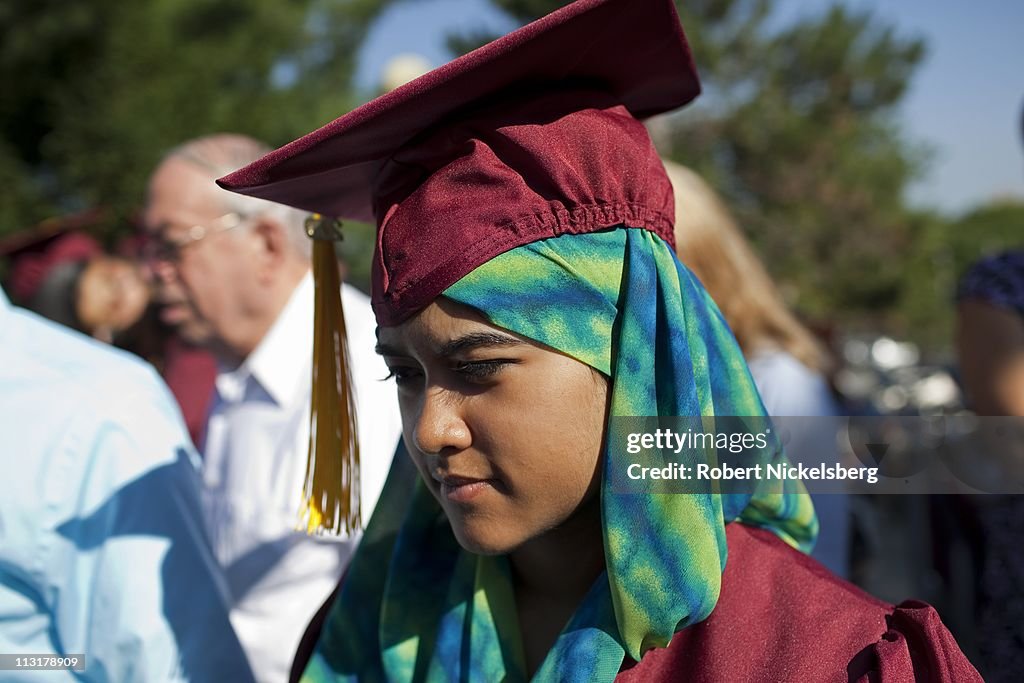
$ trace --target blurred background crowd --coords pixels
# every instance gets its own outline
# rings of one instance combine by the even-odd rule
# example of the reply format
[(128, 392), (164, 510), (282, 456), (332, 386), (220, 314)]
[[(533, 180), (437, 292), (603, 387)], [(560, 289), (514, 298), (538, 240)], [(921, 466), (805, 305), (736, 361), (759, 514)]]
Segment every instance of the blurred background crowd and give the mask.
[[(1023, 415), (1024, 384), (993, 387), (989, 343), (1024, 338), (1024, 169), (1022, 5), (907, 2), (894, 9), (877, 2), (800, 3), (793, 0), (692, 0), (677, 3), (705, 88), (697, 106), (649, 124), (678, 192), (678, 253), (708, 287), (739, 339), (769, 411), (777, 415)], [(195, 444), (202, 446), (217, 365), (212, 354), (175, 334), (175, 318), (152, 293), (154, 251), (142, 230), (148, 179), (167, 151), (196, 136), (228, 130), (279, 145), (424, 72), (564, 3), (559, 0), (180, 0), (57, 2), (12, 0), (0, 6), (0, 184), (0, 278), (11, 301), (153, 363), (175, 395)], [(818, 503), (830, 567), (886, 601), (918, 596), (933, 603), (983, 674), (995, 681), (1024, 667), (1024, 609), (1014, 576), (1024, 579), (1022, 505), (988, 506), (958, 496), (832, 496)], [(354, 225), (341, 248), (349, 283), (367, 289), (373, 227)]]

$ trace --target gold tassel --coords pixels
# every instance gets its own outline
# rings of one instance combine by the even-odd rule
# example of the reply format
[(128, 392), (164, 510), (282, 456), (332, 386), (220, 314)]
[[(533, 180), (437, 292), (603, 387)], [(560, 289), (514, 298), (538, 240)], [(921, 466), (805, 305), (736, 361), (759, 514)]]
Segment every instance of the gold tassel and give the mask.
[(313, 240), (313, 271), (315, 294), (310, 444), (299, 524), (309, 535), (338, 535), (342, 532), (351, 533), (360, 527), (359, 451), (356, 430), (356, 417), (344, 318), (340, 294), (340, 278), (334, 243), (341, 239), (340, 222), (315, 214), (306, 220), (306, 232)]

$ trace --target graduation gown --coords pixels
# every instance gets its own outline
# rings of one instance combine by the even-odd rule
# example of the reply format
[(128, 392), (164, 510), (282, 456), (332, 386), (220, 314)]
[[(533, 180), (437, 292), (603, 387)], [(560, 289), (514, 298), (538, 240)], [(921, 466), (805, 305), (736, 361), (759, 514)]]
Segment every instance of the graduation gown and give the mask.
[(827, 571), (821, 564), (791, 548), (770, 532), (734, 522), (726, 527), (728, 555), (719, 601), (709, 618), (677, 633), (668, 647), (648, 651), (639, 663), (627, 661), (616, 678), (617, 683), (655, 683), (659, 681), (715, 682), (844, 681), (863, 683), (907, 681), (982, 681), (980, 676), (961, 651), (933, 608), (923, 602), (907, 601), (895, 607), (877, 599)]
[[(832, 574), (816, 561), (791, 548), (772, 533), (736, 522), (725, 526), (729, 553), (718, 604), (707, 620), (678, 632), (668, 647), (648, 651), (640, 662), (626, 661), (615, 680), (619, 683), (657, 683), (661, 681), (685, 681), (692, 683), (824, 682), (889, 683), (906, 681), (959, 683), (983, 680), (958, 647), (932, 606), (912, 600), (893, 607)], [(293, 665), (291, 681), (298, 681), (309, 659), (333, 599), (332, 595), (310, 625)]]

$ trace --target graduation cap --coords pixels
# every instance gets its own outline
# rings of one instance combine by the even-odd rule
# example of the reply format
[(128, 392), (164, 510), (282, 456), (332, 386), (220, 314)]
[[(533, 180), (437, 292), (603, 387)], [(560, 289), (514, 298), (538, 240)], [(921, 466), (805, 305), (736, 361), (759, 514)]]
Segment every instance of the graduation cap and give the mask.
[[(217, 181), (226, 189), (312, 211), (332, 219), (374, 220), (379, 227), (373, 261), (372, 302), (379, 325), (395, 325), (422, 309), (457, 280), (491, 258), (523, 244), (566, 233), (585, 233), (622, 225), (650, 229), (672, 244), (674, 209), (670, 181), (640, 119), (681, 107), (700, 93), (698, 77), (672, 0), (579, 0), (386, 94)], [(333, 414), (350, 402), (344, 368), (320, 369), (313, 403)], [(333, 304), (318, 304), (318, 315), (335, 320), (330, 326), (318, 324), (319, 364), (345, 354), (332, 325), (344, 320)], [(346, 451), (353, 432), (336, 424), (315, 430), (328, 441), (321, 457), (311, 456), (311, 468), (332, 467), (338, 450)], [(309, 233), (329, 238), (334, 234), (327, 219), (312, 222)], [(345, 466), (327, 479), (355, 480)], [(342, 398), (336, 400), (319, 389), (335, 384)], [(354, 504), (359, 497), (346, 490), (343, 496)], [(336, 280), (322, 282), (336, 295)], [(310, 499), (327, 500), (321, 492), (310, 492)], [(312, 517), (326, 514), (318, 507)]]
[(78, 280), (90, 259), (102, 254), (102, 247), (86, 230), (94, 226), (104, 215), (101, 210), (91, 210), (71, 215), (51, 218), (32, 227), (0, 238), (0, 256), (8, 261), (9, 269), (6, 284), (15, 302), (70, 327), (79, 327), (74, 298)]

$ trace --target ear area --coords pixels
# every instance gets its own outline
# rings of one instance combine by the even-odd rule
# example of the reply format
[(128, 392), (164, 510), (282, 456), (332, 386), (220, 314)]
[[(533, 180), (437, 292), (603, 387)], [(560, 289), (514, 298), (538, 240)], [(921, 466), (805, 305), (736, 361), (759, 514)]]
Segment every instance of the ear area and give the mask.
[(284, 225), (273, 217), (267, 216), (256, 216), (251, 219), (251, 225), (247, 228), (250, 234), (254, 260), (253, 266), (261, 279), (274, 277), (291, 257), (294, 250)]

